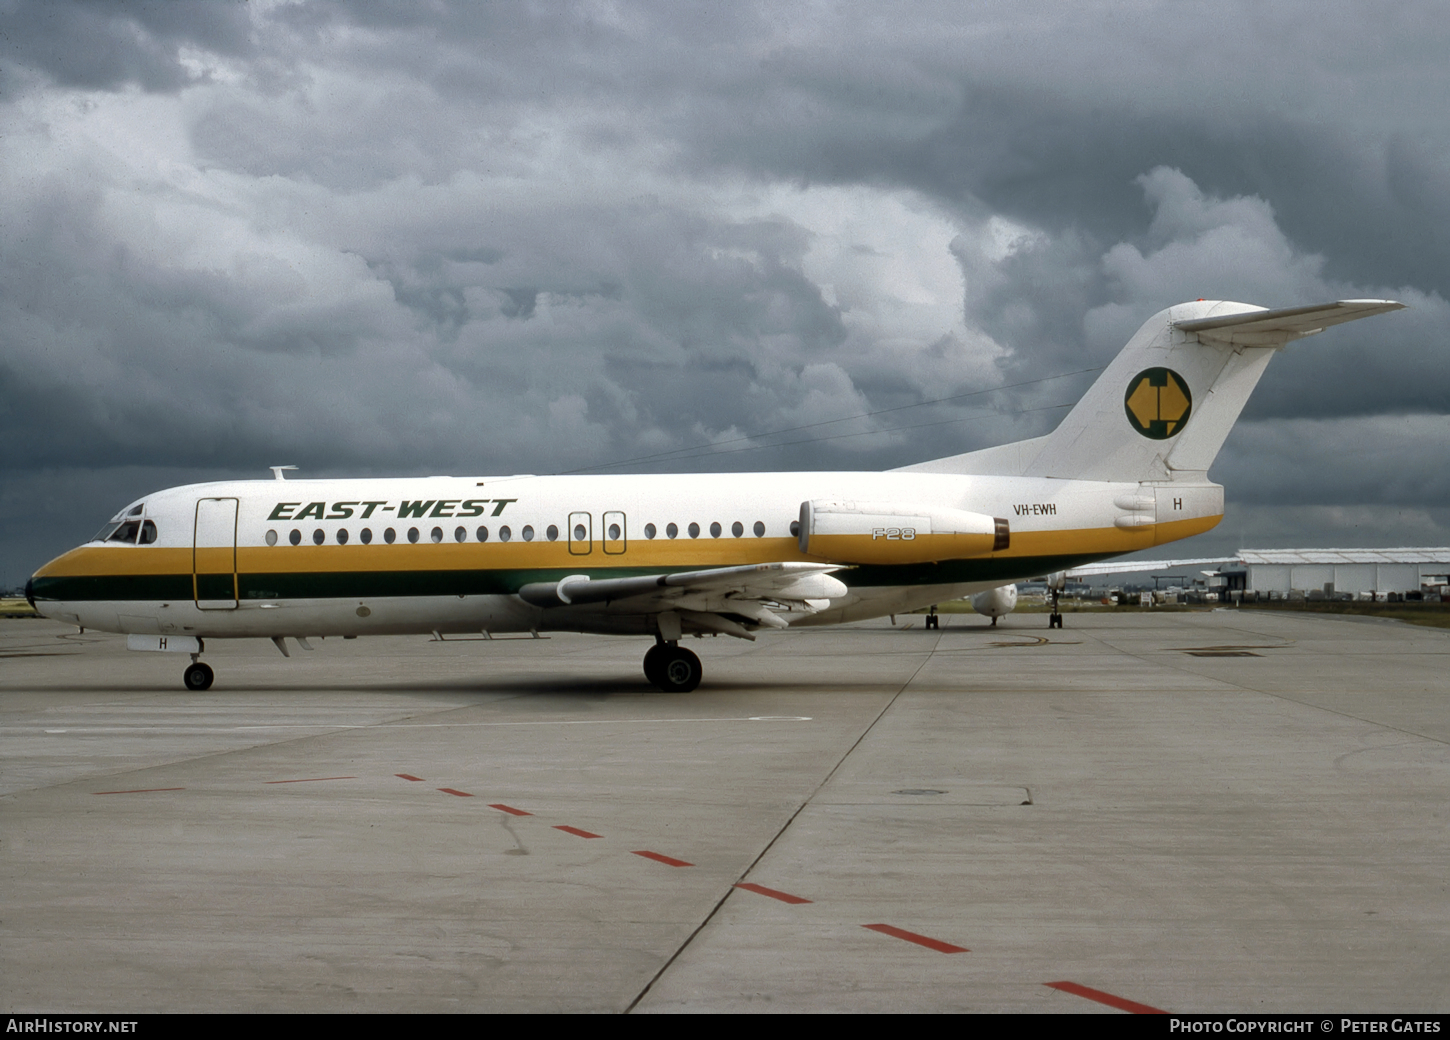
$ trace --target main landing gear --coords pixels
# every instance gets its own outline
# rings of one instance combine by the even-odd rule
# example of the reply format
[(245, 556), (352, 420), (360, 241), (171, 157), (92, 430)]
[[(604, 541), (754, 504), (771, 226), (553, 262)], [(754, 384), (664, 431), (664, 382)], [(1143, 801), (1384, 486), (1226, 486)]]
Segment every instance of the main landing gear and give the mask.
[(645, 676), (652, 685), (665, 692), (690, 692), (698, 686), (702, 678), (702, 665), (697, 655), (687, 649), (679, 647), (676, 642), (662, 640), (647, 651), (643, 663)]
[(195, 660), (186, 669), (183, 676), (185, 686), (192, 691), (205, 691), (212, 686), (214, 679), (214, 671), (206, 664)]

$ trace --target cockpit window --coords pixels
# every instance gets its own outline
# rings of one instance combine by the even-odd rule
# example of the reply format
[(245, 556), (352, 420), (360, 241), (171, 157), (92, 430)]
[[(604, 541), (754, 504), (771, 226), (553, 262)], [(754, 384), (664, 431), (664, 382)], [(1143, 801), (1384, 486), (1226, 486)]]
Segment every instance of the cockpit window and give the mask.
[(129, 520), (119, 523), (108, 524), (99, 531), (93, 540), (113, 543), (150, 545), (157, 540), (158, 532), (155, 523), (149, 520)]
[[(93, 536), (91, 541), (107, 542), (112, 541), (136, 544), (137, 534), (142, 532), (139, 520), (131, 519), (140, 517), (144, 514), (145, 501), (134, 504), (118, 513)], [(150, 537), (143, 537), (141, 544), (149, 544), (155, 541), (155, 526), (148, 522), (146, 526), (150, 528)]]
[(141, 526), (141, 520), (129, 520), (117, 526), (106, 540), (110, 542), (135, 543)]

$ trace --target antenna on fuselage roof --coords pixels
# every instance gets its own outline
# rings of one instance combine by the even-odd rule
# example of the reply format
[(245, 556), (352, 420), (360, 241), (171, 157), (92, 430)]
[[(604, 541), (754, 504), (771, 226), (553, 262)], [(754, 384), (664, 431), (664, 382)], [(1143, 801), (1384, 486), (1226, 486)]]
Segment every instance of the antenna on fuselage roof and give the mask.
[(274, 480), (285, 481), (284, 471), (295, 471), (299, 468), (295, 465), (282, 465), (269, 467), (274, 476)]

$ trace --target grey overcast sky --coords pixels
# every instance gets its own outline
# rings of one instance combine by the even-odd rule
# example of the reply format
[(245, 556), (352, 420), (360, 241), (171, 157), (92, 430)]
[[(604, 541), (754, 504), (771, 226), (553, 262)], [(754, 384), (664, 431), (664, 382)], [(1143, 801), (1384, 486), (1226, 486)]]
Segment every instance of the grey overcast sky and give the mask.
[(1231, 503), (1223, 526), (1173, 550), (1195, 556), (1250, 546), (1450, 544), (1450, 21), (1441, 2), (1047, 3), (397, 3), (0, 1), (0, 584), (13, 586), (145, 492), (193, 480), (266, 476), (267, 465), (297, 463), (305, 475), (884, 468), (1046, 432), (1139, 324), (1166, 305), (1203, 296), (1280, 307), (1353, 297), (1397, 297), (1412, 309), (1327, 332), (1277, 359), (1213, 471)]

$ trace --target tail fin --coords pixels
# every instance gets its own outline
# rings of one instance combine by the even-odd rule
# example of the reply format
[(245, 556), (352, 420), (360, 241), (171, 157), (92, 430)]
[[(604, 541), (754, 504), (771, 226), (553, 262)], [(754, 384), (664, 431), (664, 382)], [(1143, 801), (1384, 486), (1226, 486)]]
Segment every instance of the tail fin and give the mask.
[(1168, 308), (1146, 322), (1053, 433), (1044, 437), (907, 468), (912, 470), (1056, 477), (1126, 482), (1198, 479), (1209, 468), (1274, 353), (1289, 341), (1317, 333), (1332, 325), (1403, 308), (1397, 301), (1352, 300), (1276, 311), (1233, 302), (1199, 301)]

